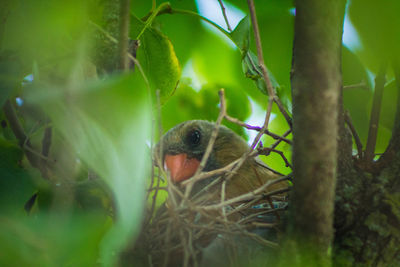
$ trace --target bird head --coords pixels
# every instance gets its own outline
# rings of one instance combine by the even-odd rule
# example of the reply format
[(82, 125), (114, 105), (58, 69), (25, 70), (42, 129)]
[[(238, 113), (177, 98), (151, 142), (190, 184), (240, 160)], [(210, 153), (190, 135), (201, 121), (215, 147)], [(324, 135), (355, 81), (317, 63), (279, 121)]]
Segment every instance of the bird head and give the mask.
[[(182, 123), (169, 130), (161, 139), (155, 148), (155, 153), (158, 153), (166, 170), (170, 171), (172, 181), (177, 183), (188, 179), (194, 175), (199, 166), (208, 144), (216, 124), (202, 120), (190, 120)], [(241, 157), (249, 148), (247, 144), (241, 137), (225, 126), (219, 126), (218, 133), (211, 153), (204, 168), (205, 172), (220, 168)]]

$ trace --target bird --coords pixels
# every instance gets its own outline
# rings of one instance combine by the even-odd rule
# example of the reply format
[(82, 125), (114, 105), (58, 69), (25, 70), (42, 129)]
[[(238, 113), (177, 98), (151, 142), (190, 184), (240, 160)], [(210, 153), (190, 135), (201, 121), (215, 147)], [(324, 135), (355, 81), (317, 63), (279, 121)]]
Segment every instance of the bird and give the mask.
[[(208, 172), (222, 168), (235, 161), (252, 150), (245, 140), (226, 126), (203, 120), (189, 120), (175, 126), (164, 134), (154, 148), (153, 154), (157, 165), (168, 173), (171, 182), (181, 189), (185, 189), (184, 183), (189, 180), (196, 174), (209, 143), (211, 137), (217, 126), (217, 135), (208, 158), (202, 171)], [(217, 234), (213, 231), (209, 232), (205, 231), (201, 236), (194, 234), (197, 238), (195, 247), (203, 251), (196, 256), (201, 266), (225, 266), (230, 264), (225, 260), (229, 255), (225, 252), (232, 244), (231, 240), (236, 240), (238, 247), (244, 253), (240, 253), (240, 258), (253, 257), (254, 249), (249, 250), (249, 248), (259, 248), (259, 243), (246, 237), (226, 234)], [(251, 156), (246, 158), (240, 168), (235, 171), (230, 178), (226, 179), (225, 194), (226, 200), (231, 199), (255, 190), (269, 181), (279, 178), (279, 174), (274, 172), (257, 156)], [(206, 225), (209, 217), (195, 212), (186, 214), (187, 218), (173, 216), (170, 226), (171, 240), (180, 243), (180, 232), (181, 226), (174, 221), (178, 218), (184, 223), (189, 220), (194, 224)], [(158, 210), (154, 219), (156, 236), (167, 232), (168, 224), (160, 223), (165, 221), (163, 216), (169, 216), (175, 212), (167, 212), (170, 208), (168, 201)], [(221, 181), (206, 191), (206, 203), (202, 202), (201, 204), (215, 204), (221, 202), (221, 186)], [(195, 196), (220, 176), (214, 176), (195, 182), (190, 198)], [(168, 266), (179, 266), (184, 256), (183, 251), (178, 247), (170, 253)], [(251, 207), (244, 211), (236, 212), (226, 218), (237, 221), (250, 215), (261, 211)], [(269, 213), (265, 215), (258, 215), (257, 218), (261, 218), (263, 222), (272, 223), (276, 222), (276, 213)], [(266, 190), (271, 191), (287, 187), (287, 182), (283, 181), (270, 186)], [(277, 238), (274, 230), (268, 229), (263, 232), (269, 238)], [(159, 245), (161, 252), (163, 247), (175, 247), (169, 243), (164, 244), (162, 240), (156, 242), (155, 247)], [(213, 217), (218, 217), (220, 210), (209, 213)], [(253, 202), (254, 206), (265, 203), (265, 199), (258, 202)], [(240, 205), (239, 203), (229, 206), (231, 210)], [(276, 205), (269, 201), (270, 206)], [(257, 249), (264, 252), (264, 249)], [(154, 261), (159, 257), (155, 256)]]
[[(189, 120), (175, 126), (164, 134), (155, 148), (155, 154), (159, 155), (164, 169), (170, 173), (171, 181), (178, 185), (189, 179), (196, 173), (206, 149), (216, 124), (205, 120)], [(275, 173), (258, 157), (248, 157), (243, 164), (227, 182), (225, 194), (226, 198), (232, 198), (256, 189), (271, 180), (280, 177)], [(224, 167), (243, 156), (246, 153), (250, 151), (250, 147), (244, 139), (227, 127), (223, 125), (218, 125), (218, 133), (213, 148), (205, 165), (203, 171), (212, 171)], [(198, 182), (197, 182), (193, 191), (197, 192), (216, 178), (212, 177)], [(280, 182), (268, 188), (269, 191), (287, 187), (287, 182)], [(217, 193), (215, 199), (217, 199), (221, 196)]]

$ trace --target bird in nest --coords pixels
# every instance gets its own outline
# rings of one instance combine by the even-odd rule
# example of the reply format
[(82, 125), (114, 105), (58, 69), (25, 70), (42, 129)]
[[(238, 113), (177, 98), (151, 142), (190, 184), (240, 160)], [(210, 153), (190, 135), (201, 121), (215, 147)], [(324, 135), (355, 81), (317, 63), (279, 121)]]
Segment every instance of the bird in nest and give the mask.
[[(189, 179), (196, 173), (215, 127), (215, 124), (204, 120), (192, 120), (181, 123), (169, 130), (161, 139), (155, 148), (155, 155), (160, 157), (161, 161), (165, 170), (169, 171), (172, 183), (179, 184)], [(227, 182), (225, 192), (226, 200), (254, 190), (271, 180), (278, 178), (278, 174), (270, 169), (259, 157), (248, 157), (243, 164), (232, 176)], [(228, 128), (220, 124), (216, 139), (203, 171), (212, 171), (226, 166), (250, 151), (250, 148), (245, 140)], [(216, 177), (210, 177), (210, 178), (198, 181), (193, 188), (193, 193), (196, 193), (216, 179)], [(269, 186), (268, 191), (276, 190), (282, 188), (287, 187), (287, 182), (285, 181)], [(214, 191), (210, 190), (214, 195), (213, 200), (220, 200), (220, 191), (216, 185)]]

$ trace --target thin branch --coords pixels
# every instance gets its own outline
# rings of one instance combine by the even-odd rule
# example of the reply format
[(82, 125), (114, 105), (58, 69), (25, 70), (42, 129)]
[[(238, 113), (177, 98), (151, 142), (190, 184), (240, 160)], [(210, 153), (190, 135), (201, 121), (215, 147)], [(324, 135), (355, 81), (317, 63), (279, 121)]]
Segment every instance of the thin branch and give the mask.
[[(225, 119), (229, 121), (245, 128), (249, 130), (261, 131), (264, 128), (257, 126), (253, 126), (245, 123), (236, 118), (234, 118), (226, 114)], [(267, 130), (264, 130), (264, 134), (266, 134), (270, 136), (274, 139), (283, 141), (289, 144), (292, 144), (292, 141), (288, 139), (283, 136), (280, 136)]]
[(19, 120), (11, 103), (9, 99), (4, 103), (3, 109), (5, 116), (9, 123), (10, 127), (14, 134), (17, 139), (18, 139), (20, 147), (24, 150), (28, 160), (33, 167), (38, 168), (44, 179), (49, 179), (46, 168), (41, 164), (41, 159), (38, 155), (42, 155), (36, 152), (32, 153), (35, 151), (32, 147), (31, 143), (29, 139), (26, 135), (22, 126), (19, 121)]
[(344, 90), (349, 89), (364, 89), (368, 90), (370, 88), (368, 88), (366, 83), (364, 82), (360, 82), (362, 83), (348, 85), (344, 86), (343, 87)]
[[(252, 199), (257, 195), (261, 193), (266, 190), (270, 186), (289, 179), (289, 176), (283, 176), (285, 177), (277, 178), (279, 179), (270, 180), (260, 187), (252, 191), (234, 198), (227, 200), (227, 201), (212, 205), (201, 207), (205, 210), (210, 210), (221, 209), (223, 206), (227, 206), (238, 202), (245, 201)], [(268, 194), (266, 194), (262, 197), (268, 196)]]
[(256, 146), (261, 138), (263, 134), (268, 128), (269, 123), (272, 110), (273, 99), (270, 97), (268, 101), (267, 111), (266, 114), (263, 125), (262, 129), (259, 132), (256, 136), (252, 143), (251, 147), (252, 151)]
[[(218, 134), (219, 128), (226, 114), (226, 105), (224, 93), (224, 89), (219, 90), (220, 104), (220, 112), (216, 122), (206, 149), (199, 166), (194, 176), (196, 176), (200, 174), (204, 168), (211, 153), (216, 139)], [(185, 193), (185, 197), (187, 198), (190, 194), (194, 183), (195, 182), (190, 182), (186, 188)], [(188, 180), (192, 181), (192, 179)]]
[[(159, 135), (160, 136), (162, 135), (162, 131), (161, 114), (160, 92), (161, 91), (157, 90), (156, 89), (157, 107), (157, 116)], [(157, 196), (160, 189), (161, 176), (157, 176), (157, 183), (156, 187), (157, 189), (153, 194), (151, 207), (150, 212), (149, 219), (150, 221), (153, 216), (153, 212), (154, 213)], [(152, 187), (154, 183), (154, 165), (152, 165), (152, 169), (151, 186)], [(159, 160), (161, 160), (162, 156), (162, 148), (163, 150), (162, 143), (160, 145), (160, 151)], [(149, 193), (151, 192), (150, 190)]]
[(276, 95), (275, 90), (269, 77), (267, 69), (264, 60), (262, 49), (261, 39), (256, 14), (256, 12), (253, 0), (247, 0), (248, 5), (250, 13), (253, 28), (256, 44), (258, 61), (260, 69), (262, 70), (262, 74), (268, 93), (269, 97), (276, 103), (280, 111), (285, 118), (290, 127), (292, 127), (292, 120), (283, 105), (280, 100)]
[(387, 65), (385, 64), (381, 66), (381, 67), (376, 77), (375, 82), (375, 89), (372, 108), (370, 118), (369, 128), (365, 154), (365, 160), (367, 163), (373, 161), (378, 129), (381, 106), (385, 81), (385, 79)]
[(119, 45), (119, 66), (121, 70), (126, 71), (129, 69), (129, 59), (127, 53), (128, 53), (129, 39), (130, 14), (130, 0), (120, 0), (120, 20)]
[(223, 16), (227, 26), (228, 31), (231, 32), (232, 30), (229, 23), (226, 13), (226, 10), (223, 4), (222, 0), (218, 0), (218, 1), (220, 5)]
[(283, 152), (275, 149), (267, 148), (261, 148), (257, 150), (260, 155), (264, 155), (267, 156), (272, 152), (279, 154), (285, 163), (286, 167), (288, 167), (292, 169), (292, 167), (288, 160), (285, 156)]
[(344, 117), (345, 121), (349, 128), (352, 134), (357, 148), (358, 154), (358, 158), (361, 159), (363, 158), (363, 147), (361, 141), (353, 124), (349, 113), (347, 110), (344, 115)]

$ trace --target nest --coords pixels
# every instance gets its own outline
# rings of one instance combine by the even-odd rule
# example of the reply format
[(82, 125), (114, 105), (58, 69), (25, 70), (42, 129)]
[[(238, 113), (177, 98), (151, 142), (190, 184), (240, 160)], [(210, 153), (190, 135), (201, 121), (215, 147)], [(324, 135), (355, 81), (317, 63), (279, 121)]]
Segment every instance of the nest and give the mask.
[[(281, 177), (269, 181), (250, 192), (229, 199), (225, 198), (225, 188), (234, 174), (248, 158), (275, 152), (281, 155), (287, 166), (291, 167), (282, 153), (274, 149), (291, 132), (289, 131), (282, 137), (276, 135), (271, 136), (279, 141), (268, 148), (264, 148), (258, 143), (263, 134), (273, 135), (264, 128), (250, 126), (230, 117), (226, 113), (223, 91), (220, 91), (221, 111), (216, 123), (217, 127), (224, 118), (247, 128), (260, 131), (253, 144), (259, 144), (257, 148), (251, 150), (240, 158), (223, 168), (207, 172), (201, 172), (213, 146), (217, 133), (212, 135), (198, 171), (192, 178), (177, 185), (171, 182), (168, 174), (163, 171), (160, 156), (155, 155), (156, 173), (148, 191), (148, 195), (152, 203), (147, 212), (141, 233), (134, 244), (122, 255), (121, 266), (243, 266), (255, 261), (259, 258), (265, 262), (266, 257), (275, 252), (279, 241), (283, 217), (288, 204), (286, 193), (290, 188), (281, 188), (272, 192), (270, 187), (283, 181), (290, 179), (290, 175)], [(168, 200), (155, 212), (155, 205), (158, 194), (160, 190), (168, 192)], [(163, 180), (167, 182), (167, 186), (160, 186)]]
[[(285, 190), (266, 193), (268, 186), (288, 178), (283, 177), (268, 183), (253, 191), (230, 200), (222, 200), (218, 202), (212, 202), (213, 194), (204, 190), (195, 194), (188, 199), (182, 189), (170, 183), (166, 188), (158, 187), (153, 190), (167, 190), (169, 194), (168, 200), (152, 215), (153, 211), (149, 210), (147, 219), (140, 236), (125, 255), (125, 263), (140, 263), (144, 266), (203, 266), (209, 263), (217, 264), (217, 260), (223, 260), (224, 265), (234, 266), (240, 262), (254, 259), (254, 255), (265, 255), (259, 252), (273, 251), (278, 247), (277, 242), (279, 238), (282, 214), (287, 208), (287, 197), (281, 193)], [(215, 187), (223, 191), (223, 176), (219, 176), (214, 182)]]

